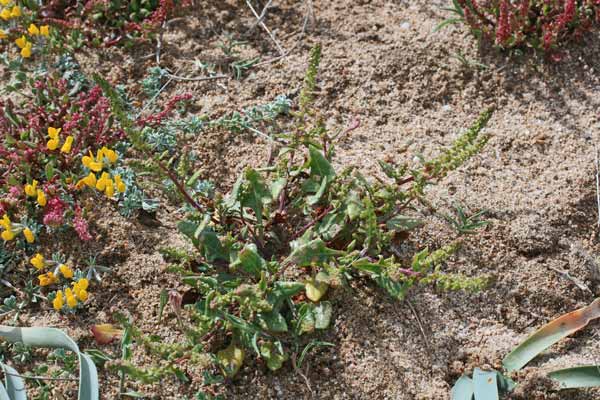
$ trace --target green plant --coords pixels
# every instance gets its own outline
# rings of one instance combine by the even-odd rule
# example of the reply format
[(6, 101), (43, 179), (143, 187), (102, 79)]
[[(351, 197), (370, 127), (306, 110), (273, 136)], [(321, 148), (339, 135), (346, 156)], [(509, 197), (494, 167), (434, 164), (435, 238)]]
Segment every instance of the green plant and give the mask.
[[(504, 375), (516, 371), (522, 368), (542, 352), (562, 339), (584, 328), (593, 320), (600, 318), (600, 298), (585, 307), (568, 313), (548, 323), (529, 336), (520, 345), (515, 348), (503, 359), (502, 363), (505, 373), (495, 371), (485, 372), (476, 368), (472, 379), (466, 376), (459, 378), (452, 390), (452, 400), (498, 400), (500, 394), (509, 392), (514, 389), (516, 383)], [(568, 389), (594, 387), (600, 387), (600, 365), (587, 365), (551, 371), (547, 376), (558, 384), (560, 389)]]
[[(413, 255), (410, 265), (405, 266), (390, 249), (402, 242), (405, 233), (419, 225), (409, 214), (414, 213), (412, 203), (424, 200), (426, 187), (461, 165), (480, 150), (488, 138), (479, 134), (491, 116), (492, 110), (485, 111), (474, 125), (437, 158), (426, 161), (416, 167), (380, 163), (389, 181), (371, 182), (352, 167), (337, 172), (332, 163), (335, 139), (344, 132), (329, 133), (313, 104), (321, 53), (318, 45), (312, 51), (297, 110), (292, 113), (294, 123), (290, 130), (272, 136), (280, 148), (274, 163), (262, 169), (246, 168), (230, 192), (191, 192), (188, 178), (171, 169), (149, 144), (129, 113), (121, 96), (100, 77), (95, 78), (111, 101), (113, 111), (134, 147), (148, 157), (170, 180), (188, 205), (186, 218), (178, 224), (180, 231), (190, 239), (199, 252), (190, 271), (183, 271), (183, 280), (200, 299), (186, 308), (189, 322), (184, 320), (181, 309), (176, 312), (178, 323), (188, 338), (187, 350), (202, 343), (209, 336), (225, 347), (210, 353), (225, 377), (232, 378), (242, 366), (247, 351), (253, 351), (271, 370), (277, 370), (290, 358), (303, 360), (310, 349), (326, 344), (304, 336), (328, 328), (333, 317), (333, 303), (326, 298), (329, 287), (341, 284), (362, 275), (369, 277), (393, 297), (402, 300), (414, 284), (431, 284), (443, 289), (461, 289), (478, 290), (484, 281), (446, 273), (443, 268), (444, 262), (459, 248), (456, 242), (432, 251), (425, 249)], [(169, 251), (167, 257), (180, 259), (178, 270), (191, 266), (189, 260)], [(163, 369), (153, 369), (137, 375), (139, 379), (156, 378)], [(135, 377), (134, 369), (127, 372)], [(189, 180), (198, 178), (196, 172)]]
[(455, 228), (458, 233), (463, 234), (472, 234), (476, 232), (476, 230), (488, 225), (490, 221), (481, 220), (481, 217), (485, 215), (486, 210), (482, 210), (470, 215), (466, 215), (463, 204), (455, 204), (454, 207), (455, 216), (447, 215), (442, 215), (450, 225)]
[(467, 25), (475, 36), (493, 43), (500, 48), (507, 49), (522, 47), (530, 47), (546, 51), (555, 51), (574, 39), (578, 39), (584, 34), (591, 31), (600, 21), (600, 4), (594, 0), (560, 0), (556, 1), (526, 0), (511, 1), (507, 0), (478, 1), (473, 0), (453, 0), (453, 7), (445, 10), (452, 12), (456, 16), (442, 22), (436, 29), (440, 29), (450, 24), (463, 23)]

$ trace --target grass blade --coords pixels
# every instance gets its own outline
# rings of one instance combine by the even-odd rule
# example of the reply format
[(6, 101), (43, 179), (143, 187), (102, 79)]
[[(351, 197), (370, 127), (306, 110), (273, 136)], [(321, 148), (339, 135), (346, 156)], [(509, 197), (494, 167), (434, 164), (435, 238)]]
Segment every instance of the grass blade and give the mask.
[(600, 386), (600, 365), (592, 365), (588, 366), (583, 366), (558, 370), (549, 373), (548, 376), (559, 383), (561, 389), (596, 387)]
[(504, 368), (508, 371), (515, 371), (520, 369), (540, 353), (563, 338), (585, 327), (592, 320), (600, 317), (600, 297), (587, 306), (575, 311), (566, 314), (552, 321), (534, 333), (504, 358), (503, 362)]

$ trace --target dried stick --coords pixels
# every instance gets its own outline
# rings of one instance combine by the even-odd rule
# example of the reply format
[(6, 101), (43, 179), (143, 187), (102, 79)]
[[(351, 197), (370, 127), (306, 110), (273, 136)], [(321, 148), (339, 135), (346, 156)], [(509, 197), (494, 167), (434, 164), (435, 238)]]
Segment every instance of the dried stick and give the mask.
[(267, 33), (278, 49), (279, 53), (284, 57), (285, 51), (276, 39), (272, 33), (263, 21), (260, 21), (261, 18), (261, 17), (256, 11), (249, 0), (246, 0), (246, 3), (254, 15), (260, 22), (258, 22), (261, 26)]

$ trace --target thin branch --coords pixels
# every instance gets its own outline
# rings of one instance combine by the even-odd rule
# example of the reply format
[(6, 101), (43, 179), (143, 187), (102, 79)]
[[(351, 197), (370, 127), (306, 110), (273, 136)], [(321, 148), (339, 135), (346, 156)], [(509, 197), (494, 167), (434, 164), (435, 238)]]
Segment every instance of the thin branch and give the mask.
[(59, 378), (40, 376), (28, 376), (6, 372), (7, 371), (3, 372), (7, 375), (17, 377), (24, 379), (37, 380), (58, 381), (79, 381), (79, 379), (77, 378)]
[[(285, 51), (276, 39), (275, 37), (263, 21), (258, 22), (261, 26), (266, 32), (274, 43), (278, 49), (280, 53), (280, 55), (284, 56), (286, 52)], [(262, 19), (261, 18), (260, 16), (256, 11), (249, 0), (246, 0), (246, 3), (254, 15), (257, 19), (258, 20)]]
[(211, 80), (224, 79), (230, 77), (227, 75), (216, 75), (212, 76), (196, 77), (186, 77), (178, 76), (167, 72), (166, 76), (173, 80), (186, 81), (206, 81)]

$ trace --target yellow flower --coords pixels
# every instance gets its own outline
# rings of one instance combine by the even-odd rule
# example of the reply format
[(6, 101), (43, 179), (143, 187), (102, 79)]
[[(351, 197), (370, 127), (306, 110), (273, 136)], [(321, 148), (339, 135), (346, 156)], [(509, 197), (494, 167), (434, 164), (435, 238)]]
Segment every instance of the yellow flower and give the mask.
[(88, 187), (95, 188), (97, 181), (95, 174), (92, 172), (90, 172), (88, 176), (83, 179), (84, 182)]
[(69, 153), (71, 150), (72, 145), (74, 140), (73, 136), (68, 136), (65, 141), (65, 142), (62, 147), (61, 150), (62, 153)]
[(4, 241), (10, 241), (14, 239), (15, 237), (15, 235), (13, 231), (9, 229), (5, 230), (4, 230), (0, 236), (1, 236)]
[(103, 153), (109, 161), (109, 162), (114, 164), (118, 159), (118, 157), (117, 153), (113, 150), (108, 149), (105, 147), (103, 147), (102, 150)]
[(73, 271), (71, 268), (64, 264), (59, 265), (59, 267), (61, 273), (65, 278), (70, 279), (74, 276)]
[(29, 58), (31, 55), (32, 44), (28, 42), (24, 48), (22, 48), (20, 53), (23, 58)]
[(48, 127), (47, 133), (48, 131), (48, 136), (53, 139), (58, 139), (58, 136), (62, 129), (63, 128), (60, 128)]
[(15, 40), (16, 45), (21, 49), (25, 48), (28, 42), (26, 37), (24, 35), (19, 38)]
[(0, 39), (5, 39), (7, 38), (7, 34), (4, 30), (0, 29)]
[(41, 254), (37, 253), (33, 258), (31, 258), (30, 262), (38, 271), (44, 268), (45, 266), (45, 260), (43, 256)]
[(35, 237), (33, 233), (29, 228), (25, 228), (23, 231), (23, 235), (25, 236), (27, 242), (31, 244), (32, 243), (34, 243), (35, 239)]
[(108, 173), (107, 172), (103, 172), (100, 178), (100, 179), (97, 180), (96, 185), (96, 189), (100, 191), (105, 191), (108, 183), (109, 177)]
[(5, 20), (9, 20), (11, 17), (11, 13), (9, 9), (5, 8), (0, 13), (0, 18), (4, 19)]
[(74, 289), (76, 291), (83, 290), (87, 290), (89, 285), (89, 283), (88, 279), (84, 278), (82, 278), (77, 281), (78, 282), (73, 283)]
[(0, 4), (4, 6), (8, 6), (6, 5), (10, 4), (11, 0), (0, 0)]
[(77, 290), (79, 291), (75, 291), (75, 294), (78, 299), (83, 302), (85, 302), (88, 298), (88, 292), (85, 290)]
[(11, 13), (11, 17), (20, 17), (21, 15), (21, 10), (19, 6), (16, 5), (12, 8)]
[(47, 143), (47, 148), (52, 151), (56, 150), (58, 148), (59, 144), (59, 139), (50, 139)]
[(56, 292), (56, 295), (53, 301), (53, 306), (55, 310), (60, 311), (64, 305), (64, 299), (62, 291), (60, 291), (60, 290)]
[(38, 276), (40, 286), (47, 286), (52, 284), (56, 282), (58, 280), (57, 279), (53, 272), (49, 272)]
[(108, 179), (107, 178), (106, 183), (105, 193), (107, 197), (112, 198), (114, 195), (114, 184), (112, 180), (113, 179)]
[(65, 293), (67, 301), (67, 305), (71, 308), (75, 308), (77, 305), (77, 300), (73, 294), (72, 290), (70, 288), (66, 288), (65, 291)]
[(35, 24), (31, 23), (28, 28), (28, 30), (29, 34), (33, 36), (38, 35), (40, 34), (40, 30), (38, 28)]
[(120, 175), (115, 175), (114, 178), (117, 188), (117, 189), (120, 193), (124, 193), (126, 190), (126, 186), (122, 180)]
[(4, 214), (3, 218), (0, 221), (0, 226), (4, 227), (4, 229), (9, 230), (11, 229), (11, 223), (10, 219), (7, 214)]
[(37, 189), (38, 181), (33, 179), (32, 184), (29, 184), (25, 185), (25, 194), (30, 197), (35, 197), (37, 194)]
[(40, 27), (40, 34), (47, 37), (49, 36), (49, 27), (48, 25), (44, 25)]
[(45, 207), (47, 203), (47, 200), (45, 194), (42, 190), (38, 189), (37, 192), (37, 202), (41, 207)]

